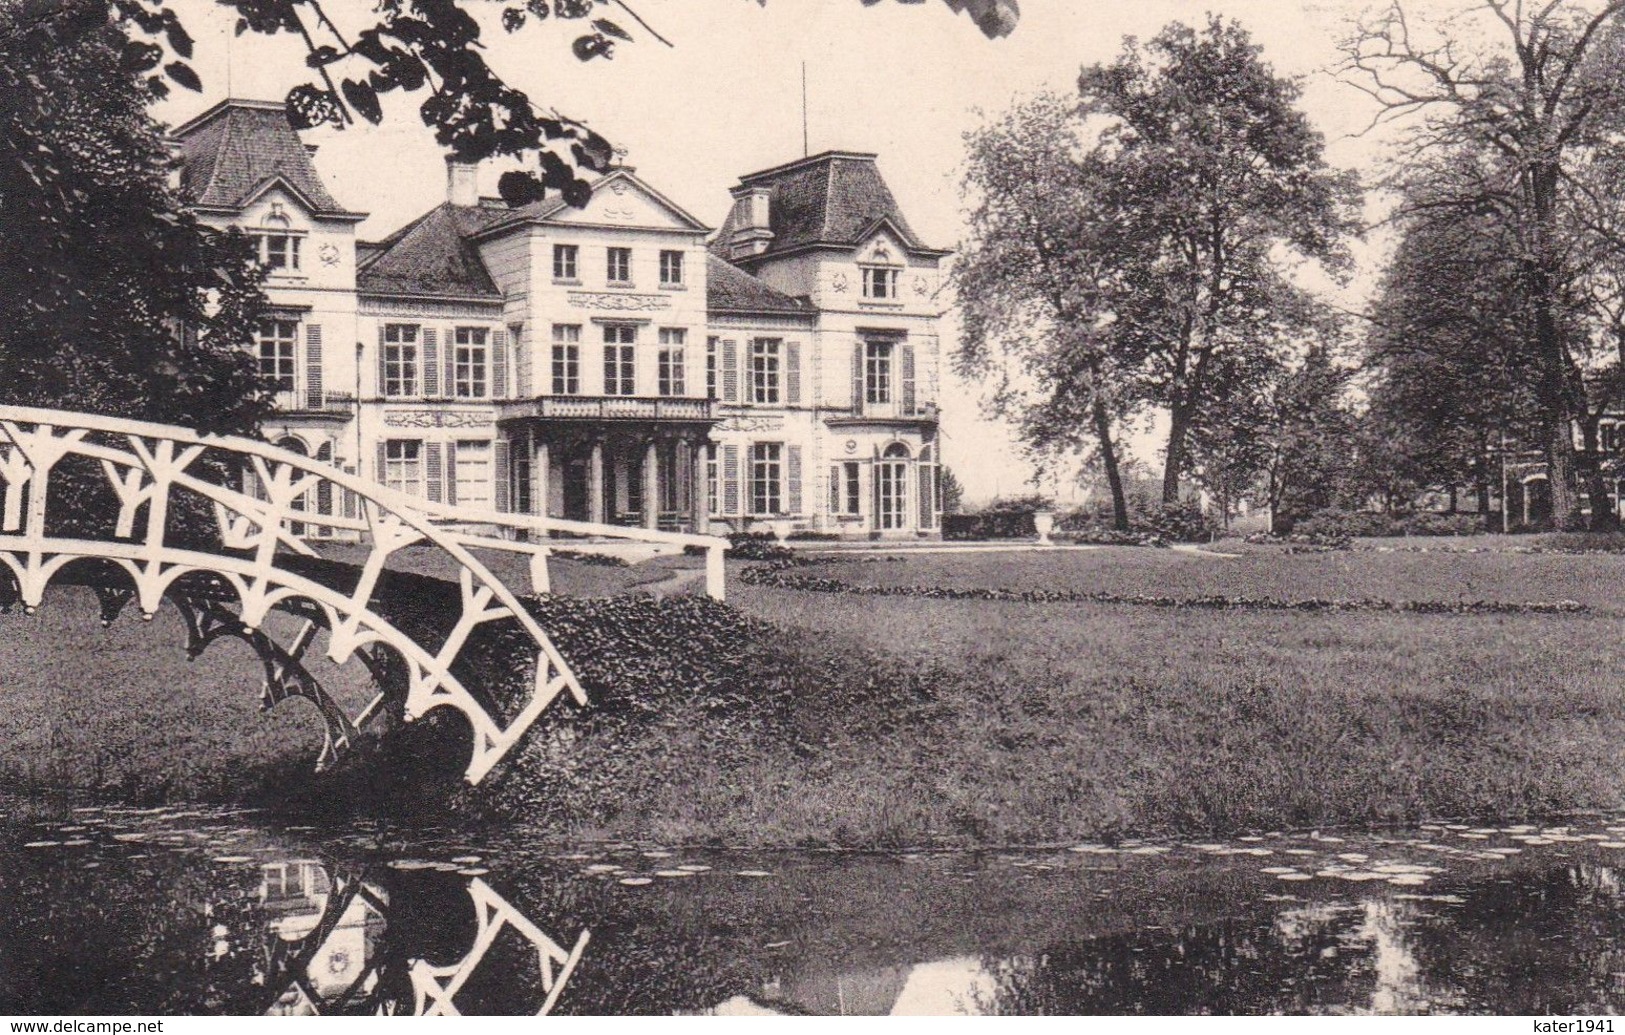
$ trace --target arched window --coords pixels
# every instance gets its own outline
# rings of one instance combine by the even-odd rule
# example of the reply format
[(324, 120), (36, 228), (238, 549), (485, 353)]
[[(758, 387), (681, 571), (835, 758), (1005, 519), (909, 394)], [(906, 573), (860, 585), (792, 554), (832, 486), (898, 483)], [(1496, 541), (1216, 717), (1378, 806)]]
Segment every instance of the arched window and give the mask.
[(908, 459), (911, 455), (907, 445), (901, 442), (894, 442), (886, 447), (883, 453), (883, 457), (887, 459)]

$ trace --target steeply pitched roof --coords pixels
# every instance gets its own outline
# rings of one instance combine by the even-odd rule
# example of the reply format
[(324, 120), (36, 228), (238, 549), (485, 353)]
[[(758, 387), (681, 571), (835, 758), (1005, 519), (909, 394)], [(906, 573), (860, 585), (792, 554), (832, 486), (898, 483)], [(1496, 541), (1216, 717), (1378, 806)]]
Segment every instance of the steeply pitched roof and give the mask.
[(509, 209), (482, 206), (466, 207), (443, 203), (371, 248), (368, 256), (358, 254), (357, 291), (368, 294), (400, 294), (423, 297), (488, 298), (497, 300), (502, 297), (469, 236), (510, 215)]
[(807, 300), (791, 296), (779, 291), (728, 262), (714, 255), (707, 255), (707, 307), (711, 312), (774, 313), (812, 314), (812, 306)]
[(361, 217), (347, 211), (329, 194), (317, 173), (306, 148), (287, 119), (282, 103), (226, 100), (175, 130), (182, 156), (181, 193), (188, 202), (202, 208), (240, 209), (253, 201), (265, 188), (280, 180), (318, 214)]
[[(812, 245), (856, 246), (883, 220), (890, 223), (909, 250), (937, 252), (917, 239), (875, 164), (875, 154), (832, 151), (741, 177), (740, 187), (769, 187), (769, 219), (774, 236), (762, 258)], [(732, 210), (713, 242), (713, 249), (724, 256), (737, 223), (737, 213)]]

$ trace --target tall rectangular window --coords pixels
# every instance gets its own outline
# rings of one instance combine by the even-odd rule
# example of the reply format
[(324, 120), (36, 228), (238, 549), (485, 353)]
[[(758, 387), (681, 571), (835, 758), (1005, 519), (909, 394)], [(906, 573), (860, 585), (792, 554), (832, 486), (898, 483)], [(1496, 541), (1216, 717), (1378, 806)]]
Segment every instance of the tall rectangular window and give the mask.
[(604, 327), (604, 391), (606, 395), (617, 395), (630, 396), (636, 394), (635, 359), (636, 325), (611, 324)]
[(670, 287), (681, 286), (684, 282), (684, 252), (676, 250), (661, 250), (659, 257), (659, 274), (661, 286)]
[(552, 395), (573, 395), (580, 393), (580, 341), (581, 327), (577, 325), (564, 325), (554, 324), (552, 330), (553, 337), (551, 359)]
[(631, 271), (631, 249), (626, 247), (611, 247), (607, 249), (606, 278), (610, 283), (621, 284), (630, 284), (632, 280)]
[(861, 267), (862, 279), (862, 296), (867, 299), (882, 300), (893, 300), (899, 298), (898, 287), (899, 270), (893, 267)]
[(777, 339), (756, 339), (751, 342), (750, 363), (750, 402), (758, 404), (777, 404), (780, 400), (780, 358), (781, 342)]
[(782, 455), (782, 445), (778, 443), (756, 443), (751, 446), (750, 487), (752, 514), (760, 516), (781, 513)]
[(487, 328), (459, 327), (455, 329), (453, 377), (453, 395), (458, 398), (485, 398), (489, 395), (490, 369)]
[(558, 280), (574, 281), (578, 280), (578, 246), (567, 244), (554, 244), (553, 249), (553, 279)]
[(892, 402), (892, 343), (888, 342), (870, 341), (865, 344), (865, 401), (870, 404), (883, 404)]
[(384, 335), (384, 383), (381, 390), (386, 397), (412, 397), (418, 394), (418, 369), (419, 357), (418, 348), (419, 326), (414, 324), (386, 324)]
[(392, 439), (385, 441), (385, 461), (384, 482), (387, 487), (414, 496), (421, 497), (425, 496), (422, 454), (422, 442), (418, 440)]
[(258, 363), (260, 376), (273, 385), (277, 392), (292, 392), (295, 388), (295, 359), (298, 322), (290, 320), (271, 319), (260, 321), (258, 339)]
[(686, 328), (662, 328), (659, 332), (660, 347), (658, 357), (658, 393), (662, 396), (681, 396), (686, 394), (685, 367)]
[(841, 513), (855, 515), (860, 513), (861, 497), (860, 488), (861, 466), (859, 462), (848, 461), (843, 464), (843, 488)]
[(719, 344), (719, 338), (712, 336), (707, 339), (705, 367), (707, 398), (713, 400), (718, 399), (717, 388), (717, 359)]
[(301, 267), (301, 236), (294, 234), (256, 234), (255, 239), (261, 264), (272, 270), (289, 270), (298, 271)]

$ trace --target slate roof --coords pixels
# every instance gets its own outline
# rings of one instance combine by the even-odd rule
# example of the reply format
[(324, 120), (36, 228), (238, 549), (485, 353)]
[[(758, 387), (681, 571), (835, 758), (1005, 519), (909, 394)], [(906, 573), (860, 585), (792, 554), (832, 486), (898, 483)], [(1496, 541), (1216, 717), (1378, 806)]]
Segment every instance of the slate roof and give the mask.
[(779, 291), (728, 262), (714, 255), (707, 255), (707, 306), (709, 311), (759, 314), (770, 313), (790, 313), (811, 316), (814, 310), (808, 300), (791, 296)]
[(357, 290), (362, 293), (441, 297), (502, 299), (500, 293), (469, 237), (512, 215), (509, 209), (484, 206), (456, 206), (444, 202), (372, 247), (367, 255), (358, 254)]
[(316, 171), (310, 155), (287, 118), (282, 103), (226, 100), (175, 130), (182, 156), (181, 193), (190, 204), (206, 208), (240, 209), (250, 203), (267, 185), (280, 178), (318, 214), (358, 217), (362, 214), (348, 212), (330, 195)]
[[(922, 243), (907, 222), (875, 163), (875, 154), (831, 151), (741, 177), (740, 186), (769, 186), (770, 228), (775, 235), (766, 251), (752, 261), (812, 245), (856, 246), (884, 220), (890, 222), (906, 247), (915, 251), (938, 252)], [(725, 256), (736, 225), (736, 214), (732, 210), (712, 243), (713, 250)]]

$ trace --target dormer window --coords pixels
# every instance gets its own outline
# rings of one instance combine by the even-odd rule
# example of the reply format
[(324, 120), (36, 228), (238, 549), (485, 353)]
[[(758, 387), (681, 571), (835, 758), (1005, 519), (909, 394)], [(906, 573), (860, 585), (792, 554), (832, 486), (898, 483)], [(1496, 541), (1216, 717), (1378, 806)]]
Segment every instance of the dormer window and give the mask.
[(301, 235), (294, 233), (290, 230), (290, 222), (284, 214), (280, 203), (273, 203), (270, 214), (262, 221), (261, 229), (253, 234), (260, 263), (272, 271), (298, 271), (301, 267)]
[(661, 250), (660, 255), (660, 284), (664, 287), (681, 287), (684, 282), (684, 252), (677, 250)]
[(862, 297), (866, 299), (891, 301), (899, 298), (898, 282), (900, 270), (890, 267), (865, 266), (861, 268), (862, 278)]
[(631, 249), (624, 247), (611, 247), (606, 250), (606, 280), (612, 285), (630, 285), (632, 280), (631, 273)]

